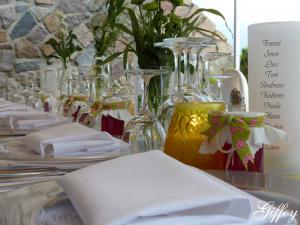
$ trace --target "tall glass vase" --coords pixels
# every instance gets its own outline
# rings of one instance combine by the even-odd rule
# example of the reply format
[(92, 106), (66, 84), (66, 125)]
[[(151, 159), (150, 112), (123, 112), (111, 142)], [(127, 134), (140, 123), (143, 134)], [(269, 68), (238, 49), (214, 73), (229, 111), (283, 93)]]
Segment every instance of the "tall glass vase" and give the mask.
[(69, 91), (68, 82), (68, 80), (72, 78), (72, 71), (70, 67), (66, 67), (68, 68), (62, 68), (58, 70), (58, 89), (59, 93), (58, 95), (60, 99), (61, 99), (67, 96)]

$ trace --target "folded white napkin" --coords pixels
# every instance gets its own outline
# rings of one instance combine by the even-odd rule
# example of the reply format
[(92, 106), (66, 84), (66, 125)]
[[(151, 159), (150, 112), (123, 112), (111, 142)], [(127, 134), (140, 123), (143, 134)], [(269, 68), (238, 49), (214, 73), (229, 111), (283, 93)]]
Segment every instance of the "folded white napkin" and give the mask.
[(119, 158), (90, 166), (62, 177), (59, 182), (71, 200), (85, 225), (191, 225), (202, 225), (267, 224), (264, 219), (257, 220), (252, 217), (253, 211), (260, 201), (253, 197), (205, 173), (185, 165), (159, 151), (151, 151), (149, 152), (136, 154)]
[(9, 104), (1, 105), (0, 106), (0, 113), (10, 111), (27, 111), (27, 108), (24, 106), (19, 104), (15, 104), (7, 103)]
[(109, 133), (105, 132), (100, 132), (86, 127), (76, 123), (71, 123), (51, 128), (45, 129), (41, 131), (31, 133), (24, 137), (23, 141), (25, 145), (26, 145), (36, 152), (42, 155), (52, 155), (57, 156), (68, 155), (85, 152), (96, 153), (115, 152), (119, 152), (125, 150), (129, 145), (121, 141), (112, 137)]
[(23, 105), (15, 103), (10, 102), (2, 99), (0, 99), (0, 114), (10, 111), (27, 111), (27, 107)]
[(6, 130), (4, 129), (15, 130), (39, 130), (47, 127), (56, 126), (62, 124), (64, 124), (68, 122), (67, 118), (66, 118), (50, 113), (41, 112), (33, 110), (29, 109), (31, 110), (25, 111), (7, 111), (0, 114), (0, 121), (1, 129)]

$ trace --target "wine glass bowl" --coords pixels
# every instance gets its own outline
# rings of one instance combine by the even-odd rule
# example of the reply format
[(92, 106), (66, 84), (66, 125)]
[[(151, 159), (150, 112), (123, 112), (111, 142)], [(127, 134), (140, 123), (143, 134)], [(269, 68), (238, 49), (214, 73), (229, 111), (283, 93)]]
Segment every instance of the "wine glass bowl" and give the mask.
[(122, 137), (123, 140), (131, 144), (131, 151), (134, 153), (138, 152), (142, 152), (155, 149), (162, 149), (164, 145), (165, 136), (165, 132), (161, 124), (156, 116), (149, 109), (148, 101), (149, 85), (150, 80), (155, 76), (158, 76), (167, 71), (158, 70), (142, 69), (137, 72), (142, 79), (144, 84), (144, 92), (142, 100), (143, 104), (142, 108), (137, 115), (130, 120), (125, 127)]

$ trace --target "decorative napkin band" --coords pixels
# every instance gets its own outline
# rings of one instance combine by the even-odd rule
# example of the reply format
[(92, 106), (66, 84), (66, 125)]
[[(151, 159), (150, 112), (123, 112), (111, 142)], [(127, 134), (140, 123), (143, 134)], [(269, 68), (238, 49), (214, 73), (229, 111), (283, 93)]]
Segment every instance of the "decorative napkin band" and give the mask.
[(79, 101), (86, 102), (88, 101), (88, 96), (69, 96), (65, 102), (64, 104), (65, 106), (69, 106), (70, 107), (75, 101)]
[(123, 109), (127, 109), (128, 103), (129, 102), (124, 101), (120, 102), (104, 103), (98, 101), (94, 103), (91, 108), (91, 112), (93, 116), (97, 116), (96, 115), (104, 110), (114, 110)]
[[(264, 123), (265, 119), (265, 113), (249, 112), (237, 112), (233, 113), (221, 112), (214, 111), (208, 114), (208, 121), (211, 126), (201, 134), (207, 136), (207, 142), (202, 145), (199, 152), (203, 151), (207, 153), (208, 145), (213, 143), (214, 141), (217, 147), (214, 151), (220, 150), (221, 152), (226, 153), (233, 155), (235, 150), (247, 170), (248, 161), (254, 162), (254, 157), (253, 146), (257, 151), (265, 142), (258, 144), (256, 142), (252, 143), (248, 140), (251, 134), (252, 136), (256, 129), (254, 128), (262, 128), (260, 129), (268, 128), (268, 132), (264, 130), (264, 134), (266, 138), (266, 143), (270, 145), (270, 140), (274, 141), (274, 139), (281, 140), (286, 140), (290, 138), (284, 131), (272, 128), (272, 132)], [(232, 147), (231, 150), (223, 150), (222, 145), (223, 147), (224, 143), (220, 143), (220, 134), (222, 134), (230, 137)], [(272, 137), (268, 139), (268, 133)], [(224, 142), (227, 137), (223, 138)], [(224, 132), (226, 130), (229, 132)]]
[(42, 93), (41, 98), (42, 103), (46, 103), (48, 100), (49, 98), (50, 97), (44, 94), (43, 95)]
[[(71, 108), (73, 107), (75, 102), (79, 102), (84, 103), (88, 102), (88, 96), (82, 95), (72, 95), (74, 96), (69, 96), (65, 101), (63, 104), (64, 114), (64, 116), (69, 116), (67, 115), (71, 112), (69, 111), (74, 109)], [(83, 104), (78, 104), (81, 105)]]

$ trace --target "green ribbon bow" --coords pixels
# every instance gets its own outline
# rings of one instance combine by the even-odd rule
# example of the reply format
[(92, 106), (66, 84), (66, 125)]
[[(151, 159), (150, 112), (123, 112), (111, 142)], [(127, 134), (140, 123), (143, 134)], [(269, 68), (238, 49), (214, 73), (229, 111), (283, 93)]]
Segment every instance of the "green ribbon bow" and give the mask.
[(237, 152), (238, 155), (247, 171), (247, 166), (249, 161), (254, 162), (254, 156), (251, 151), (246, 141), (247, 141), (250, 135), (251, 131), (250, 127), (264, 127), (264, 122), (265, 116), (249, 117), (233, 116), (235, 115), (216, 113), (210, 113), (208, 116), (208, 121), (211, 126), (201, 134), (207, 136), (209, 144), (215, 136), (225, 127), (228, 126), (231, 134), (232, 142), (232, 149)]

